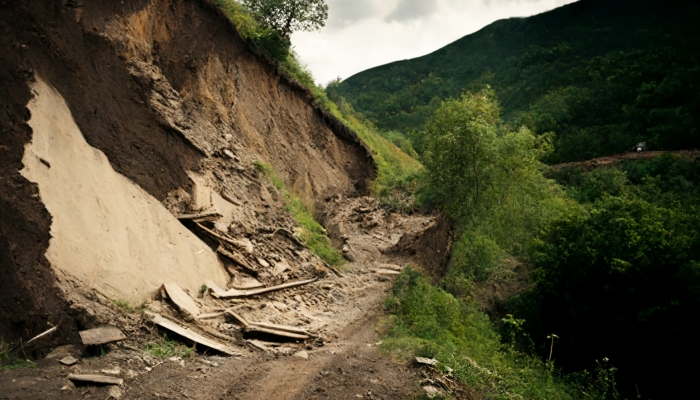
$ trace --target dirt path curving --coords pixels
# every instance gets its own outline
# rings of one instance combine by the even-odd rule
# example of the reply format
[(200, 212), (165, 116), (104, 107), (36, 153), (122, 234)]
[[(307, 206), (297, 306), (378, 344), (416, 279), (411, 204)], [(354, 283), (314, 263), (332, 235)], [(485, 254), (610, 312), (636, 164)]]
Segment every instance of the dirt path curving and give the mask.
[[(346, 264), (341, 278), (331, 274), (309, 285), (234, 301), (235, 309), (248, 320), (296, 326), (303, 323), (317, 338), (301, 342), (272, 340), (268, 337), (252, 337), (239, 330), (230, 345), (240, 356), (226, 357), (201, 350), (191, 359), (167, 358), (159, 359), (143, 351), (145, 345), (168, 332), (159, 330), (139, 314), (124, 314), (116, 323), (127, 333), (130, 339), (120, 344), (103, 346), (107, 354), (93, 353), (91, 357), (82, 349), (62, 349), (39, 362), (37, 368), (0, 372), (0, 399), (90, 398), (155, 399), (346, 399), (350, 398), (379, 399), (413, 398), (420, 395), (420, 370), (383, 354), (378, 343), (381, 338), (376, 328), (383, 315), (383, 302), (398, 272), (408, 259), (395, 249), (405, 235), (419, 237), (434, 226), (434, 218), (427, 216), (405, 216), (380, 210), (372, 198), (357, 198), (332, 203), (333, 215), (326, 215), (327, 226), (352, 262)], [(67, 379), (69, 373), (112, 374), (125, 380), (122, 386), (75, 385)], [(62, 351), (81, 357), (79, 363), (71, 367), (63, 366), (57, 361)], [(167, 303), (152, 302), (149, 307), (167, 310)], [(224, 317), (219, 321), (211, 321), (212, 326), (231, 325)], [(252, 346), (251, 340), (255, 340), (264, 350)]]

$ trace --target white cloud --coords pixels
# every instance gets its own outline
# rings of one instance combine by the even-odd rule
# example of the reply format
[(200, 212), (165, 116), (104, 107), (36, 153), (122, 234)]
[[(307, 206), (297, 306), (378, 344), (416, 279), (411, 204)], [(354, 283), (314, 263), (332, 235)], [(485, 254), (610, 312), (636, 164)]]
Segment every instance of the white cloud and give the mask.
[(292, 41), (302, 62), (306, 63), (318, 81), (324, 84), (337, 77), (345, 78), (369, 68), (398, 60), (417, 57), (436, 50), (499, 19), (520, 16), (531, 16), (570, 3), (575, 0), (328, 0), (329, 16), (327, 27), (319, 32), (298, 32), (293, 34)]
[(377, 8), (373, 0), (330, 0), (326, 3), (329, 5), (329, 17), (327, 23), (327, 27), (344, 27), (361, 20), (371, 17), (377, 13)]
[(427, 18), (437, 11), (437, 0), (400, 0), (396, 7), (385, 19), (387, 22), (395, 21), (404, 22)]

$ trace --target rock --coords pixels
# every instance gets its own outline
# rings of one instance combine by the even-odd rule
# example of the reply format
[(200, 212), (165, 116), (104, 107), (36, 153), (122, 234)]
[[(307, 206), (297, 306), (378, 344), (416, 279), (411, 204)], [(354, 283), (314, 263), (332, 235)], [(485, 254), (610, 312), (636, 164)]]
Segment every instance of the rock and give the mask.
[(113, 386), (109, 388), (108, 394), (109, 392), (109, 398), (118, 399), (120, 399), (121, 398), (123, 394), (121, 389), (119, 387)]
[(436, 359), (432, 359), (421, 357), (416, 357), (414, 361), (418, 364), (433, 366), (437, 365), (438, 361)]
[(422, 388), (425, 392), (428, 398), (433, 398), (438, 395), (441, 395), (441, 391), (437, 388), (433, 386), (423, 386)]
[(254, 246), (252, 242), (248, 239), (244, 237), (242, 238), (237, 238), (232, 240), (233, 244), (234, 244), (240, 249), (244, 251), (248, 254), (252, 255), (254, 251)]
[(268, 262), (261, 258), (257, 258), (257, 262), (262, 266), (269, 269), (270, 265)]
[(309, 356), (307, 352), (305, 351), (301, 351), (296, 353), (295, 352), (294, 356), (302, 359), (307, 360), (309, 359)]
[(78, 361), (79, 360), (74, 357), (69, 355), (59, 360), (60, 363), (67, 366), (71, 366), (77, 363)]
[(65, 357), (78, 355), (80, 352), (72, 345), (63, 345), (65, 346), (60, 346), (55, 349), (48, 354), (45, 358), (50, 359), (60, 359)]
[(233, 160), (235, 157), (235, 155), (230, 150), (226, 149), (223, 150), (223, 151), (226, 156)]

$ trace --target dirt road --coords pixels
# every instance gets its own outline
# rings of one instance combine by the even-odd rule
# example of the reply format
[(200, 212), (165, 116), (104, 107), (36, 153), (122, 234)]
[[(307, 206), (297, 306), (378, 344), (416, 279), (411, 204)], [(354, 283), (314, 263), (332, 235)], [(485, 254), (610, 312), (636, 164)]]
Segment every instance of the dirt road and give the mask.
[[(327, 226), (352, 261), (345, 265), (341, 278), (331, 274), (309, 285), (236, 301), (237, 310), (245, 319), (295, 326), (303, 322), (316, 336), (315, 340), (285, 342), (267, 337), (255, 337), (239, 332), (232, 335), (236, 340), (229, 345), (240, 355), (231, 357), (199, 351), (191, 358), (157, 358), (144, 351), (146, 344), (169, 332), (155, 327), (138, 313), (124, 313), (114, 323), (128, 333), (129, 340), (115, 345), (104, 345), (105, 354), (86, 355), (85, 350), (67, 346), (39, 361), (36, 369), (23, 369), (0, 373), (0, 399), (92, 398), (153, 399), (161, 398), (180, 399), (394, 399), (412, 398), (420, 395), (421, 370), (382, 353), (376, 324), (383, 315), (383, 302), (399, 270), (408, 260), (402, 253), (393, 251), (401, 238), (408, 234), (417, 237), (435, 225), (433, 217), (392, 214), (378, 208), (373, 199), (348, 199), (333, 205), (333, 215), (325, 217)], [(125, 380), (121, 386), (76, 385), (67, 379), (69, 373), (85, 373), (110, 374)], [(63, 366), (56, 360), (69, 352), (81, 360), (72, 367)], [(165, 302), (146, 305), (158, 311), (169, 308)], [(227, 325), (223, 316), (220, 322), (212, 321), (212, 326)]]

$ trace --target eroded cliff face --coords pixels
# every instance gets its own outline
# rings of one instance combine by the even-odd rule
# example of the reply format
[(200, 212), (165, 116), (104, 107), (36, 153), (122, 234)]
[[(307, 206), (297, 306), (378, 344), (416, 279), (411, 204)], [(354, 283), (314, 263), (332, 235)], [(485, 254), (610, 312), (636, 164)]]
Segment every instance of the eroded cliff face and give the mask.
[[(76, 330), (108, 318), (104, 303), (114, 299), (140, 301), (162, 281), (182, 279), (181, 286), (192, 289), (197, 283), (187, 273), (221, 282), (254, 278), (268, 284), (314, 275), (323, 265), (306, 250), (293, 250), (285, 236), (270, 234), (280, 227), (292, 232), (294, 223), (284, 211), (284, 202), (250, 162), (257, 159), (271, 164), (291, 190), (320, 209), (328, 197), (363, 194), (374, 175), (374, 166), (367, 148), (350, 132), (331, 125), (312, 104), (306, 93), (280, 77), (272, 66), (251, 52), (228, 20), (204, 0), (62, 1), (8, 1), (0, 4), (0, 187), (0, 335), (9, 340), (39, 333), (49, 322), (60, 325), (61, 338), (75, 337)], [(237, 250), (227, 249), (237, 262), (215, 253), (221, 244), (207, 236), (202, 229), (218, 232), (243, 244)], [(208, 211), (222, 214), (218, 221), (178, 222), (176, 215)], [(73, 125), (56, 125), (56, 118), (73, 121)], [(191, 233), (191, 239), (173, 238)]]

